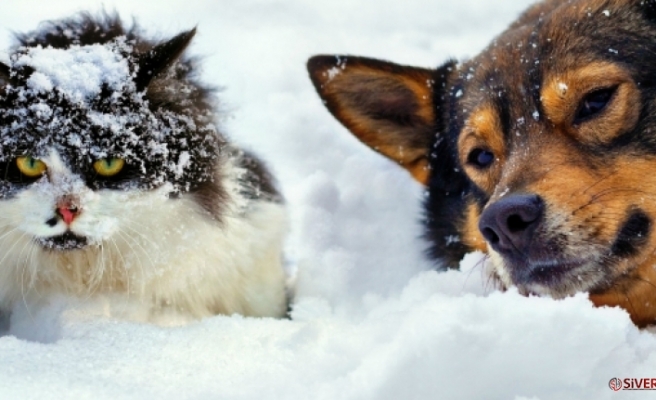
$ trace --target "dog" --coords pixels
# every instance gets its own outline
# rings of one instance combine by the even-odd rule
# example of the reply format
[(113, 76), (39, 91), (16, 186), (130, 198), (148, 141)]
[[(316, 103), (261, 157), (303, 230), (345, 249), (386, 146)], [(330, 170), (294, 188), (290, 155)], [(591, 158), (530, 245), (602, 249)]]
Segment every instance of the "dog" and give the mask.
[(478, 250), (488, 254), (494, 275), (503, 288), (516, 287), (522, 293), (562, 298), (585, 291), (596, 306), (621, 306), (640, 328), (656, 322), (656, 68), (656, 0), (545, 0), (530, 7), (481, 53), (462, 64), (451, 59), (436, 69), (411, 67), (363, 57), (324, 55), (311, 57), (307, 64), (310, 78), (328, 110), (363, 143), (407, 169), (426, 189), (424, 224), (429, 256), (442, 268), (457, 268), (464, 254)]

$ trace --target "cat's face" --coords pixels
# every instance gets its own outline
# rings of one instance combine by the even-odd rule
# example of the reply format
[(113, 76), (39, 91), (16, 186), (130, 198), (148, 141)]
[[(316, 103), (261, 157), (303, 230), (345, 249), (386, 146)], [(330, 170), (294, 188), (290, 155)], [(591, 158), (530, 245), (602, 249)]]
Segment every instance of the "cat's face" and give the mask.
[[(144, 199), (149, 191), (172, 196), (189, 191), (212, 179), (215, 160), (218, 156), (219, 138), (212, 124), (204, 120), (190, 104), (188, 108), (172, 109), (165, 104), (156, 104), (149, 96), (149, 85), (139, 81), (139, 70), (153, 61), (135, 52), (132, 44), (121, 38), (106, 43), (63, 48), (23, 47), (11, 55), (11, 64), (6, 66), (5, 84), (0, 91), (0, 219), (0, 231), (7, 235), (24, 234), (47, 250), (72, 250), (103, 242), (119, 232), (121, 223), (125, 224), (131, 210), (139, 210), (133, 203)], [(179, 74), (184, 65), (176, 67), (175, 59), (163, 60), (156, 47), (148, 53), (167, 65), (162, 74)], [(179, 79), (177, 90), (185, 90), (185, 82)]]
[(56, 149), (52, 148), (48, 154), (38, 159), (30, 156), (19, 156), (6, 169), (9, 173), (4, 176), (5, 183), (13, 187), (13, 194), (0, 201), (0, 211), (4, 216), (2, 222), (8, 235), (22, 234), (32, 238), (46, 250), (69, 250), (82, 248), (88, 245), (101, 243), (110, 238), (122, 229), (121, 224), (129, 223), (130, 215), (134, 210), (136, 204), (129, 204), (144, 196), (137, 190), (95, 190), (90, 187), (89, 182), (108, 180), (120, 174), (125, 164), (121, 159), (105, 159), (96, 161), (91, 167), (91, 172), (84, 175), (74, 172), (70, 164)]

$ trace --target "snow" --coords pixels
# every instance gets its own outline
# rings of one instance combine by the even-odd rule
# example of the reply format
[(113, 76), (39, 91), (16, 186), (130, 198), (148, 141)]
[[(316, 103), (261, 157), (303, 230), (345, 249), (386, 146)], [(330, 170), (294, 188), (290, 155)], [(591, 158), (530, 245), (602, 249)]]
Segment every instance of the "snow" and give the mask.
[(31, 48), (24, 54), (20, 55), (14, 63), (15, 67), (29, 66), (36, 70), (28, 80), (28, 87), (39, 93), (46, 93), (52, 91), (55, 86), (75, 103), (84, 103), (100, 94), (103, 84), (116, 91), (122, 91), (130, 72), (127, 60), (118, 53), (117, 44), (110, 45), (73, 46), (68, 50), (37, 47)]
[[(219, 316), (172, 329), (139, 323), (140, 309), (136, 305), (98, 296), (86, 299), (53, 298), (48, 306), (38, 309), (23, 305), (15, 310), (11, 331), (0, 339), (0, 398), (5, 399), (434, 399), (584, 399), (647, 398), (649, 392), (613, 392), (607, 385), (612, 378), (651, 378), (656, 374), (656, 340), (651, 332), (636, 329), (622, 309), (594, 308), (584, 294), (560, 301), (494, 291), (485, 277), (485, 264), (480, 255), (468, 255), (461, 271), (436, 273), (422, 255), (420, 218), (422, 191), (404, 171), (358, 143), (326, 111), (307, 78), (304, 63), (310, 55), (340, 53), (363, 55), (424, 67), (435, 66), (450, 57), (465, 58), (479, 51), (529, 4), (523, 0), (499, 2), (419, 0), (408, 2), (377, 0), (314, 2), (301, 0), (187, 1), (71, 0), (47, 3), (28, 0), (3, 4), (0, 23), (13, 31), (31, 31), (40, 20), (63, 17), (81, 9), (117, 9), (127, 21), (134, 14), (147, 32), (170, 36), (198, 25), (191, 52), (205, 56), (203, 80), (223, 87), (224, 129), (233, 139), (262, 155), (275, 172), (290, 207), (292, 222), (287, 248), (290, 268), (297, 270), (297, 297), (292, 320), (266, 320)], [(116, 320), (111, 317), (119, 308), (124, 316), (131, 313), (133, 321)], [(0, 49), (10, 46), (8, 34), (0, 42)]]

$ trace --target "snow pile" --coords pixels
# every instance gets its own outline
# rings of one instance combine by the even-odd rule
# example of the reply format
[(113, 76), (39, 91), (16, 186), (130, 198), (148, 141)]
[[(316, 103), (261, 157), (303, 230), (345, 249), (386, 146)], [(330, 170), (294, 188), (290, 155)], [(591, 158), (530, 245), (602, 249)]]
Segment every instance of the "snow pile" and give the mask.
[[(50, 299), (50, 305), (36, 313), (26, 306), (15, 310), (12, 331), (0, 339), (0, 398), (5, 399), (215, 399), (559, 399), (651, 398), (650, 392), (613, 392), (607, 385), (612, 378), (651, 378), (656, 374), (656, 339), (651, 332), (636, 330), (623, 310), (594, 308), (584, 295), (559, 301), (491, 290), (480, 255), (470, 255), (463, 263), (463, 271), (438, 274), (424, 258), (419, 220), (422, 191), (402, 170), (359, 144), (327, 112), (315, 94), (304, 69), (305, 59), (316, 53), (343, 53), (365, 55), (421, 66), (435, 66), (451, 56), (462, 58), (477, 52), (526, 7), (527, 0), (482, 3), (472, 0), (458, 2), (377, 0), (314, 2), (295, 0), (219, 2), (209, 0), (141, 2), (118, 0), (105, 4), (108, 9), (115, 5), (124, 16), (135, 13), (146, 30), (163, 28), (169, 36), (199, 24), (192, 52), (206, 54), (204, 80), (226, 86), (221, 98), (232, 117), (223, 123), (233, 138), (259, 152), (273, 167), (291, 208), (292, 227), (288, 245), (290, 268), (298, 270), (298, 297), (291, 321), (216, 317), (173, 329), (111, 319), (118, 307), (139, 319), (140, 308), (99, 297), (80, 302), (66, 298)], [(89, 4), (80, 0), (70, 0), (66, 6), (26, 2), (5, 5), (1, 24), (17, 30), (31, 30), (38, 20), (62, 16)]]
[(541, 298), (525, 298), (515, 293), (493, 293), (486, 297), (460, 291), (469, 272), (440, 275), (429, 272), (417, 275), (397, 297), (368, 299), (364, 316), (338, 315), (322, 300), (303, 298), (294, 314), (295, 321), (264, 320), (218, 317), (172, 330), (103, 319), (108, 304), (98, 299), (73, 306), (60, 298), (40, 314), (28, 316), (26, 310), (17, 310), (24, 325), (16, 328), (16, 334), (26, 334), (34, 326), (51, 332), (31, 331), (43, 344), (7, 337), (0, 340), (0, 352), (4, 360), (0, 385), (3, 398), (30, 399), (57, 392), (57, 398), (88, 399), (144, 398), (315, 399), (497, 399), (530, 398), (551, 399), (609, 399), (617, 397), (606, 385), (612, 377), (652, 376), (655, 359), (653, 335), (632, 328), (627, 316), (618, 309), (594, 309), (583, 295), (559, 302)]

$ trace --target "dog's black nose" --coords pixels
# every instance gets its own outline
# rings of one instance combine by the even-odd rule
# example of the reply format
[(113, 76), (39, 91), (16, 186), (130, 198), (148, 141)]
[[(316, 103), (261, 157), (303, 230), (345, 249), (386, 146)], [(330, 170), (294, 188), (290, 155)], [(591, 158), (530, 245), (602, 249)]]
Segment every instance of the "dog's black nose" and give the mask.
[(526, 254), (536, 228), (540, 225), (544, 212), (544, 203), (538, 195), (510, 195), (499, 200), (486, 208), (482, 214), (479, 223), (479, 228), (485, 238), (494, 250), (504, 255), (521, 256)]

